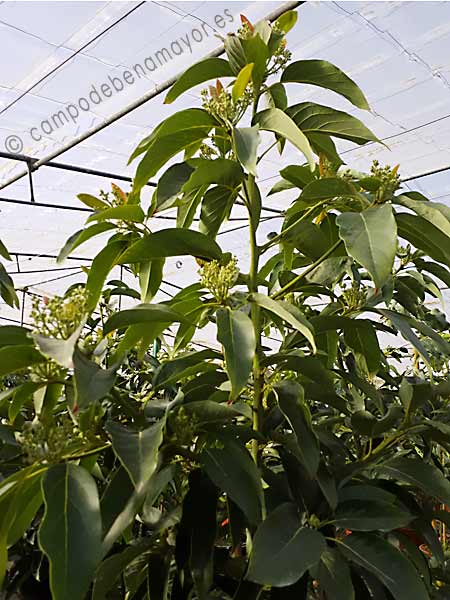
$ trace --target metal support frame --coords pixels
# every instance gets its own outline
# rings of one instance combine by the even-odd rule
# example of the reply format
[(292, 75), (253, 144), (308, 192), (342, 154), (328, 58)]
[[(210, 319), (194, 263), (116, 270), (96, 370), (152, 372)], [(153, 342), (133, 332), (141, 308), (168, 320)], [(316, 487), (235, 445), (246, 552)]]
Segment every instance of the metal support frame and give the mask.
[[(35, 170), (51, 161), (94, 135), (151, 100), (170, 88), (180, 77), (183, 73), (178, 73), (165, 81), (155, 86), (155, 88), (103, 121), (103, 122), (80, 135), (76, 137), (67, 144), (56, 150), (48, 155), (37, 160), (33, 164), (33, 170)], [(291, 1), (282, 4), (266, 16), (264, 19), (273, 22), (286, 11), (294, 9), (306, 2), (300, 1)], [(25, 170), (18, 173), (2, 184), (0, 184), (0, 189), (2, 189), (26, 176), (29, 171)], [(225, 51), (223, 43), (221, 45), (199, 60), (221, 56)]]

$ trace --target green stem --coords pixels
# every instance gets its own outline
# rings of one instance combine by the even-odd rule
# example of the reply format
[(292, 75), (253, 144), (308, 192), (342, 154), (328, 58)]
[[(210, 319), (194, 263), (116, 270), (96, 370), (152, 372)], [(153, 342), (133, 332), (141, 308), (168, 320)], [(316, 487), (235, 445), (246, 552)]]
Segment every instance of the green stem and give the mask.
[[(256, 346), (252, 369), (254, 386), (252, 409), (253, 419), (253, 429), (257, 432), (259, 432), (261, 424), (262, 396), (263, 385), (262, 384), (262, 373), (260, 365), (261, 339), (260, 314), (259, 306), (254, 302), (252, 302), (250, 315), (253, 324)], [(256, 240), (256, 228), (253, 223), (251, 212), (251, 200), (247, 195), (247, 205), (249, 213), (250, 249), (249, 292), (253, 293), (258, 291), (257, 276), (258, 278), (259, 254), (260, 252)], [(258, 462), (258, 440), (252, 439), (252, 455), (255, 461)], [(249, 180), (253, 183), (251, 180), (254, 176), (249, 176)]]
[(303, 279), (308, 275), (318, 266), (325, 260), (339, 247), (343, 240), (339, 240), (328, 249), (324, 254), (300, 274), (298, 275), (279, 290), (273, 295), (273, 299), (278, 299), (286, 293), (299, 282)]

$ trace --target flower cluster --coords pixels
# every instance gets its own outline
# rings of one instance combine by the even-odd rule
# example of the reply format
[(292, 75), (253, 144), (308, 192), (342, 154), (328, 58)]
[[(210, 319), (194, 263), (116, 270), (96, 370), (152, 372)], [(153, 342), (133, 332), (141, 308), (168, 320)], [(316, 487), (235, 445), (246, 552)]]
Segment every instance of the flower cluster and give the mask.
[(34, 331), (45, 336), (62, 339), (67, 339), (79, 327), (86, 313), (86, 293), (83, 287), (74, 287), (69, 290), (66, 295), (62, 297), (58, 296), (51, 298), (44, 297), (42, 298), (35, 296), (32, 301), (32, 309), (30, 315), (34, 323)]
[(24, 425), (20, 437), (22, 447), (29, 463), (42, 463), (46, 464), (57, 463), (69, 450), (69, 446), (73, 444), (74, 439), (81, 439), (82, 435), (72, 420), (68, 416), (60, 422), (54, 422), (50, 425), (46, 425), (39, 421), (27, 422)]
[(399, 164), (392, 168), (388, 165), (384, 167), (380, 167), (379, 162), (374, 160), (370, 169), (371, 176), (377, 178), (380, 182), (380, 186), (376, 193), (376, 197), (377, 203), (382, 203), (391, 200), (394, 193), (400, 187), (401, 183), (400, 177), (398, 174), (398, 170)]
[(221, 265), (219, 261), (215, 260), (204, 264), (200, 270), (201, 280), (202, 285), (208, 289), (219, 303), (224, 304), (229, 295), (229, 291), (236, 282), (239, 272), (237, 265), (237, 260), (233, 256), (226, 265)]

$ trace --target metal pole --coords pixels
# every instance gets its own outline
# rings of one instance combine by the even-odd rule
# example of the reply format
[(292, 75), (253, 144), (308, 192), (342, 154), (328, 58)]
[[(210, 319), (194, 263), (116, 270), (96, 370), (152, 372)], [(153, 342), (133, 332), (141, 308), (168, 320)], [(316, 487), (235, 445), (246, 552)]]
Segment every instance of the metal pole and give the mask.
[[(32, 168), (35, 170), (57, 157), (76, 146), (141, 106), (170, 88), (180, 77), (183, 73), (178, 73), (155, 87), (154, 89), (128, 105), (98, 125), (78, 136), (61, 148), (40, 159), (33, 163)], [(305, 3), (296, 1), (283, 3), (276, 9), (267, 15), (263, 20), (274, 21), (280, 16), (287, 11), (296, 8)], [(24, 170), (15, 175), (4, 183), (0, 185), (0, 189), (2, 189), (26, 176), (29, 170)], [(221, 56), (225, 51), (223, 45), (221, 45), (201, 59)]]

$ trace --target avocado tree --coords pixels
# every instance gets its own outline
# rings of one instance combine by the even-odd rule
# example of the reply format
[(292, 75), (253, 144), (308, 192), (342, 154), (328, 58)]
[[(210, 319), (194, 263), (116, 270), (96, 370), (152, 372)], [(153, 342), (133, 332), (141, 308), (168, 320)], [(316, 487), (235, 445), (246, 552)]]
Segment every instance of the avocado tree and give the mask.
[[(296, 12), (286, 12), (273, 24), (263, 21), (254, 25), (243, 17), (240, 31), (223, 39), (227, 58), (208, 58), (190, 67), (166, 95), (167, 104), (201, 83), (212, 82), (202, 94), (202, 105), (172, 113), (141, 142), (130, 159), (138, 161), (131, 190), (78, 198), (94, 210), (83, 229), (71, 236), (60, 253), (60, 261), (92, 237), (109, 231), (110, 237), (89, 268), (86, 281), (70, 288), (64, 297), (35, 301), (31, 327), (0, 326), (0, 376), (17, 375), (1, 394), (0, 571), (5, 593), (59, 600), (143, 599), (152, 600), (222, 599), (422, 600), (447, 597), (450, 578), (445, 556), (450, 490), (447, 461), (450, 439), (447, 320), (433, 305), (441, 300), (441, 284), (450, 285), (450, 210), (402, 187), (397, 169), (374, 164), (369, 175), (347, 169), (335, 148), (334, 138), (360, 145), (379, 140), (363, 123), (350, 114), (309, 101), (290, 105), (285, 84), (318, 86), (339, 94), (356, 108), (370, 109), (359, 86), (335, 66), (322, 60), (291, 61), (284, 36), (296, 24)], [(297, 149), (298, 162), (283, 165), (269, 196), (289, 189), (294, 199), (286, 208), (280, 229), (261, 242), (258, 233), (265, 199), (258, 184), (261, 158), (276, 147), (282, 160), (286, 145)], [(234, 256), (222, 250), (215, 238), (237, 204), (248, 213), (249, 268), (244, 271)], [(168, 301), (155, 302), (168, 257), (191, 256), (198, 261), (198, 277)], [(217, 343), (210, 348), (196, 346), (197, 331), (207, 326), (215, 328)], [(157, 229), (154, 218), (176, 208), (176, 227)], [(119, 264), (133, 276), (133, 286), (110, 278), (110, 271)], [(148, 208), (141, 199), (143, 187), (156, 177), (157, 185)], [(126, 308), (117, 311), (115, 297), (128, 297)], [(389, 339), (403, 340), (390, 348)]]

